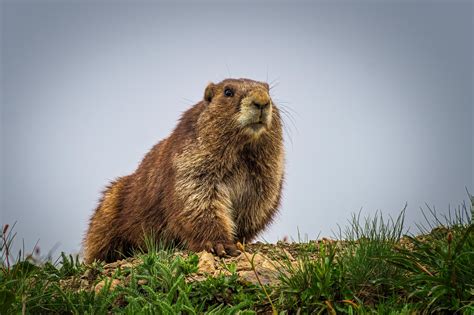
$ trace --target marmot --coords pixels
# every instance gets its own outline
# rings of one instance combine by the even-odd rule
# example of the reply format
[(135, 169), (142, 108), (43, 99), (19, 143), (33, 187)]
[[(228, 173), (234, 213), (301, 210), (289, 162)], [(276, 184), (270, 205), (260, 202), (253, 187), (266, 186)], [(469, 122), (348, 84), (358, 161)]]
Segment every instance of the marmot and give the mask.
[(284, 153), (281, 115), (270, 96), (268, 84), (248, 79), (226, 79), (217, 84), (210, 83), (205, 90), (204, 99), (184, 112), (172, 134), (160, 142), (149, 151), (133, 174), (116, 179), (106, 189), (91, 219), (84, 241), (84, 259), (87, 264), (95, 260), (114, 261), (122, 255), (130, 254), (130, 250), (144, 245), (144, 233), (151, 232), (162, 241), (180, 245), (194, 251), (208, 250), (220, 256), (227, 254), (237, 255), (236, 242), (249, 242), (272, 221), (279, 207), (284, 173)]

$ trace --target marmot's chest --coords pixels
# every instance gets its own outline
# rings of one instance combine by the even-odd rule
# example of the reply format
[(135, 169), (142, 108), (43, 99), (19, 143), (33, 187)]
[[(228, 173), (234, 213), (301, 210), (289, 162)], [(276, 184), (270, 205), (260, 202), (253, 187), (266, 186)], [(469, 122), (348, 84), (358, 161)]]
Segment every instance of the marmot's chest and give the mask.
[(224, 182), (227, 188), (234, 213), (238, 215), (245, 213), (249, 214), (252, 212), (258, 211), (266, 206), (270, 200), (268, 199), (273, 199), (271, 195), (272, 188), (275, 184), (272, 178), (266, 176), (257, 170), (252, 169), (243, 164), (234, 170), (233, 174)]

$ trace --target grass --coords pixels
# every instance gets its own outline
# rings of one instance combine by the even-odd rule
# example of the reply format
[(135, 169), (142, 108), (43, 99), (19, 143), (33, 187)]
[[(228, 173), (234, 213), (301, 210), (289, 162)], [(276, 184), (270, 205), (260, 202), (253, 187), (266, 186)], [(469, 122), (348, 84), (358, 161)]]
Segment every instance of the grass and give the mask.
[(280, 305), (290, 312), (317, 313), (377, 314), (422, 313), (457, 313), (474, 314), (474, 225), (472, 221), (472, 211), (474, 211), (474, 198), (470, 196), (472, 205), (470, 210), (464, 205), (443, 218), (439, 218), (434, 210), (428, 207), (428, 213), (424, 213), (426, 221), (424, 226), (420, 224), (421, 236), (404, 235), (404, 209), (396, 219), (384, 220), (380, 213), (362, 220), (359, 216), (353, 216), (348, 227), (339, 235), (343, 242), (320, 244), (318, 258), (314, 260), (310, 254), (302, 255), (295, 266), (284, 261), (281, 286), (277, 290)]
[[(136, 252), (135, 256), (140, 258), (140, 263), (129, 268), (118, 269), (104, 276), (104, 264), (96, 263), (86, 266), (78, 258), (63, 253), (59, 261), (55, 263), (48, 261), (38, 263), (31, 255), (20, 254), (16, 257), (9, 251), (15, 236), (12, 227), (4, 226), (0, 238), (0, 314), (36, 314), (40, 313), (103, 314), (113, 313), (130, 314), (244, 314), (267, 313), (290, 314), (415, 314), (447, 313), (474, 314), (474, 226), (473, 222), (474, 198), (470, 194), (471, 207), (464, 205), (452, 210), (445, 216), (439, 216), (435, 210), (427, 206), (423, 211), (425, 222), (420, 222), (418, 235), (408, 234), (404, 226), (404, 209), (397, 218), (384, 218), (380, 212), (372, 217), (361, 218), (360, 214), (352, 216), (347, 227), (339, 229), (338, 241), (303, 242), (294, 246), (299, 252), (296, 262), (280, 254), (278, 262), (279, 282), (271, 285), (259, 283), (255, 285), (241, 281), (233, 265), (228, 266), (229, 273), (192, 282), (186, 280), (198, 269), (198, 255), (191, 253), (185, 257), (174, 255), (172, 248), (167, 248), (149, 238), (143, 251)], [(80, 290), (80, 282), (86, 280), (89, 275), (94, 275), (93, 286), (102, 282), (102, 288), (94, 290)], [(254, 269), (252, 255), (244, 253)], [(114, 279), (121, 281), (116, 286)]]

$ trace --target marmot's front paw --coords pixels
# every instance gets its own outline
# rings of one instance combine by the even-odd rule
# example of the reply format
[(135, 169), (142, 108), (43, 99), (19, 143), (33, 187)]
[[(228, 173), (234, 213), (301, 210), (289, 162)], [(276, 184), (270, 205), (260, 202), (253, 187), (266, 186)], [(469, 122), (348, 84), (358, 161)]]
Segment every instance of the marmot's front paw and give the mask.
[(208, 241), (205, 245), (205, 250), (209, 252), (213, 253), (220, 257), (224, 257), (225, 255), (236, 256), (240, 255), (241, 251), (237, 249), (236, 244), (232, 243), (220, 242), (218, 241), (213, 243), (213, 242)]

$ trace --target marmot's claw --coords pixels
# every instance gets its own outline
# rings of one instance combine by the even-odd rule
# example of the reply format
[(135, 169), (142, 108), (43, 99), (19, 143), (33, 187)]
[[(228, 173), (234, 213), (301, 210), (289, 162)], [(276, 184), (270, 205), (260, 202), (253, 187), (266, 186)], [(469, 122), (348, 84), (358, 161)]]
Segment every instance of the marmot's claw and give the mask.
[(213, 245), (210, 241), (209, 241), (205, 243), (204, 246), (204, 250), (205, 250), (210, 253), (215, 254), (215, 251)]
[(241, 253), (241, 251), (237, 249), (236, 245), (234, 244), (226, 244), (225, 247), (226, 253), (229, 255), (234, 257), (240, 255)]
[(207, 251), (214, 254), (219, 257), (223, 257), (227, 255), (230, 256), (235, 256), (233, 257), (240, 255), (241, 251), (237, 249), (236, 245), (232, 243), (219, 243), (221, 242), (216, 243), (206, 242), (205, 247), (206, 251)]
[(216, 255), (220, 257), (222, 257), (226, 255), (226, 252), (223, 244), (221, 243), (217, 243), (214, 248), (215, 250)]

